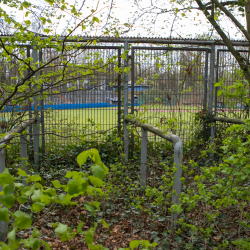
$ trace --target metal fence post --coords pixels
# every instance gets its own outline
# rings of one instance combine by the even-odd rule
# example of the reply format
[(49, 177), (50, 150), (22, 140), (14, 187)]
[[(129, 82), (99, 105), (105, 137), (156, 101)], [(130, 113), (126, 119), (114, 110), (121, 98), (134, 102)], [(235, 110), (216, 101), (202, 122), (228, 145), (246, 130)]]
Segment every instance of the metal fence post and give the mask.
[[(215, 46), (214, 43), (211, 47), (210, 65), (210, 70), (209, 87), (209, 96), (208, 111), (210, 115), (212, 115), (213, 105), (213, 101), (214, 83), (214, 77), (215, 59)], [(214, 143), (215, 129), (214, 122), (213, 124), (211, 120), (211, 137), (210, 141), (211, 151)], [(214, 158), (214, 154), (212, 151), (210, 154), (210, 159), (213, 160)]]
[[(128, 73), (125, 72), (124, 75), (124, 110), (124, 118), (128, 115)], [(124, 119), (124, 120), (124, 149), (125, 159), (128, 160), (129, 144), (128, 124)], [(128, 50), (128, 41), (125, 41), (124, 45), (124, 49), (125, 51)], [(125, 68), (128, 67), (128, 58), (126, 58), (126, 60), (124, 62), (124, 66)]]
[[(3, 221), (0, 220), (0, 241), (5, 241), (7, 234), (7, 222)], [(5, 169), (5, 151), (3, 147), (0, 152), (0, 173), (3, 173)], [(0, 186), (0, 192), (4, 191), (3, 190), (3, 186)], [(2, 145), (1, 143), (0, 145)]]
[[(121, 132), (121, 101), (122, 103), (121, 98), (121, 75), (119, 72), (118, 77), (118, 134), (120, 138)], [(121, 48), (119, 48), (118, 51), (118, 66), (120, 69), (121, 65)]]
[[(42, 98), (41, 103), (41, 127), (42, 137), (41, 135), (42, 143), (42, 156), (45, 157), (45, 132), (44, 115), (44, 101)], [(39, 64), (41, 67), (42, 57), (42, 50), (40, 50), (39, 53)], [(43, 84), (42, 82), (41, 89), (41, 96), (43, 93)], [(42, 74), (42, 71), (39, 73)]]
[[(172, 198), (172, 202), (177, 205), (181, 204), (179, 199), (181, 194), (181, 185), (182, 171), (182, 167), (179, 165), (182, 165), (183, 148), (181, 140), (178, 136), (173, 135), (173, 140), (172, 140), (174, 147), (174, 159), (175, 167), (177, 170), (174, 176), (174, 181)], [(178, 218), (178, 213), (173, 213), (171, 216), (171, 224), (173, 228)]]
[[(22, 134), (22, 131), (20, 134), (20, 140), (21, 156), (21, 164), (23, 168), (24, 171), (27, 171), (27, 162), (28, 158), (27, 141), (27, 136)], [(27, 185), (26, 181), (23, 180), (22, 184)]]
[[(33, 124), (29, 125), (29, 134), (30, 144), (30, 148), (34, 147), (33, 146), (33, 132), (32, 134), (33, 129), (33, 125), (31, 125)], [(32, 117), (32, 105), (30, 101), (28, 103), (29, 115), (29, 119), (33, 118)], [(27, 58), (29, 58), (31, 56), (30, 51), (30, 46), (27, 46)], [(31, 82), (29, 85), (30, 89), (31, 87)], [(29, 68), (28, 71), (27, 69), (28, 73), (30, 72)]]
[(145, 189), (146, 187), (146, 181), (147, 163), (147, 130), (143, 128), (141, 128), (141, 135), (142, 133), (141, 140), (141, 158), (140, 175), (140, 184), (141, 188)]
[[(34, 164), (37, 165), (38, 165), (39, 161), (39, 126), (38, 121), (36, 121), (33, 126), (34, 140)], [(38, 61), (37, 52), (38, 51), (33, 48), (32, 47), (32, 51), (33, 63), (36, 63)], [(37, 97), (34, 97), (34, 112), (37, 116), (38, 112), (38, 102)]]

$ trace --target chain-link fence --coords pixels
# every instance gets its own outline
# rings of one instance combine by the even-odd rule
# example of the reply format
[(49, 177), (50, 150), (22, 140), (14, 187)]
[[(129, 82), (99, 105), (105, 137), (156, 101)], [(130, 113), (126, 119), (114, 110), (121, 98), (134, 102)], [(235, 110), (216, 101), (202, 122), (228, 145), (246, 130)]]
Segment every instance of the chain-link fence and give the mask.
[[(195, 121), (195, 114), (204, 112), (208, 107), (209, 97), (213, 100), (213, 111), (220, 115), (231, 116), (236, 114), (240, 117), (245, 117), (246, 109), (240, 101), (235, 99), (226, 99), (220, 96), (220, 87), (216, 87), (213, 96), (209, 96), (209, 91), (214, 81), (224, 77), (225, 86), (230, 86), (241, 76), (238, 72), (239, 67), (230, 52), (219, 46), (215, 46), (215, 63), (214, 70), (216, 78), (214, 80), (211, 69), (211, 53), (214, 53), (206, 42), (198, 44), (197, 41), (186, 41), (185, 44), (175, 41), (175, 45), (168, 44), (140, 46), (144, 42), (141, 38), (139, 46), (130, 46), (126, 54), (122, 44), (114, 46), (108, 40), (100, 46), (89, 46), (79, 47), (72, 52), (68, 58), (58, 58), (48, 67), (44, 68), (43, 73), (49, 76), (40, 90), (41, 95), (37, 94), (40, 115), (39, 129), (41, 137), (40, 143), (45, 151), (46, 146), (56, 145), (60, 146), (65, 143), (74, 143), (77, 139), (90, 139), (98, 134), (98, 140), (103, 140), (103, 134), (109, 134), (115, 130), (122, 134), (123, 109), (128, 106), (128, 112), (153, 125), (180, 136), (184, 144), (189, 144), (194, 138), (196, 131), (202, 128)], [(7, 131), (21, 120), (32, 116), (36, 100), (29, 100), (23, 105), (7, 103), (1, 113), (1, 132)], [(9, 67), (14, 62), (1, 61), (1, 85), (13, 82), (20, 77), (18, 71), (18, 62), (15, 67)], [(64, 59), (71, 63), (70, 73), (79, 67), (86, 65), (86, 74), (80, 74), (77, 70), (74, 78), (67, 81), (58, 82), (63, 70), (61, 63)], [(46, 62), (57, 56), (58, 51), (54, 48), (46, 48), (38, 53), (38, 62)], [(31, 46), (22, 46), (25, 53), (24, 58), (32, 56)], [(248, 57), (248, 51), (239, 47), (241, 53)], [(150, 140), (155, 140), (155, 136), (149, 135)], [(32, 135), (32, 126), (28, 130)], [(121, 68), (125, 69), (122, 74)]]

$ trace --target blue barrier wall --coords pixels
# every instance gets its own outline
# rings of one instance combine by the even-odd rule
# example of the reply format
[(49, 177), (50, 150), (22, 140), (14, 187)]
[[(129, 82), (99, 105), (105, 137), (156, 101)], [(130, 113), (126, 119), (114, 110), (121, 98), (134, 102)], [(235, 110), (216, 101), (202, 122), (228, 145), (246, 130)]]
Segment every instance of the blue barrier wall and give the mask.
[[(57, 110), (78, 109), (91, 108), (112, 107), (116, 107), (119, 105), (111, 105), (108, 103), (78, 103), (76, 104), (58, 104), (44, 105), (44, 110), (48, 109)], [(12, 112), (14, 107), (14, 111), (18, 112), (19, 111), (24, 111), (21, 106), (12, 107), (10, 106), (6, 106), (2, 112)], [(34, 110), (34, 106), (32, 106), (31, 108), (33, 112)], [(139, 106), (139, 104), (135, 104), (135, 106)], [(39, 107), (39, 110), (41, 110), (41, 107)], [(28, 110), (28, 108), (24, 109), (27, 110)]]

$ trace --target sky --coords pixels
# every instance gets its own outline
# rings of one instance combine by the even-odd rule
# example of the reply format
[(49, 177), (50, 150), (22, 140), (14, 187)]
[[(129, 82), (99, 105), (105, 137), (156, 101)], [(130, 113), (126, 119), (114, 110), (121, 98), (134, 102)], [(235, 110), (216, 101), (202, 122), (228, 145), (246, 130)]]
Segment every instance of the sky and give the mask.
[[(83, 19), (89, 16), (85, 24), (86, 28), (84, 31), (80, 27), (74, 34), (90, 36), (95, 36), (108, 35), (113, 36), (119, 33), (120, 35), (125, 36), (158, 37), (164, 37), (181, 38), (179, 37), (197, 38), (203, 36), (213, 38), (218, 36), (211, 28), (202, 12), (193, 10), (191, 12), (185, 11), (177, 13), (170, 12), (161, 14), (161, 10), (166, 10), (177, 7), (182, 8), (183, 6), (177, 5), (175, 1), (155, 0), (137, 0), (138, 4), (133, 0), (106, 0), (102, 1), (98, 0), (70, 0), (69, 5), (75, 5), (77, 10), (82, 6), (81, 10), (82, 14), (78, 20), (71, 17), (70, 8), (62, 12), (55, 9), (48, 9), (49, 5), (43, 0), (31, 0), (31, 3), (37, 7), (32, 9), (33, 14), (25, 18), (25, 11), (20, 11), (14, 10), (1, 4), (2, 8), (12, 15), (14, 19), (20, 22), (30, 19), (33, 23), (31, 29), (35, 30), (39, 28), (37, 18), (47, 9), (56, 16), (65, 15), (59, 21), (55, 18), (50, 18), (53, 24), (50, 28), (51, 30), (50, 35), (60, 34), (67, 35), (67, 28), (73, 27)], [(224, 17), (219, 17), (221, 20), (220, 24), (232, 39), (243, 39), (228, 19)], [(100, 23), (95, 22), (92, 26), (91, 22), (93, 16), (99, 17)], [(243, 23), (245, 23), (245, 17), (236, 16)], [(143, 12), (151, 10), (151, 14), (143, 14)], [(42, 33), (46, 25), (38, 31)], [(134, 27), (129, 26), (132, 22)], [(90, 10), (95, 11), (93, 14)]]

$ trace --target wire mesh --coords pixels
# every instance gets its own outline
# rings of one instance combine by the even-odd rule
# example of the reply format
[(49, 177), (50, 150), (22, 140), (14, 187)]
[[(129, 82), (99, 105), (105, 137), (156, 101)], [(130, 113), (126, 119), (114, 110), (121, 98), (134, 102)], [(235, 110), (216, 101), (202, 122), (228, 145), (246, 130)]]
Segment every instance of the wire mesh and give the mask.
[[(207, 81), (205, 76), (207, 49), (189, 48), (160, 48), (134, 47), (132, 53), (134, 61), (133, 68), (132, 84), (128, 86), (134, 85), (134, 95), (135, 115), (138, 115), (141, 119), (145, 119), (149, 123), (181, 137), (183, 142), (187, 143), (192, 140), (196, 125), (194, 121), (194, 114), (202, 109), (204, 104), (204, 86)], [(150, 135), (152, 139), (156, 140), (155, 135)]]
[[(242, 84), (242, 87), (245, 88), (244, 77), (240, 71), (240, 68), (238, 63), (229, 50), (222, 49), (217, 49), (217, 72), (216, 81), (221, 82), (224, 87), (216, 87), (216, 94), (215, 107), (217, 116), (224, 116), (230, 118), (238, 118), (243, 119), (249, 116), (248, 108), (244, 105), (244, 96), (242, 96), (238, 88), (237, 96), (233, 95), (234, 92), (237, 91), (236, 89), (231, 87), (238, 81)], [(248, 59), (248, 50), (237, 50), (247, 61)], [(222, 93), (225, 88), (231, 92), (233, 96), (226, 96)]]
[[(46, 142), (54, 143), (58, 144), (63, 142), (74, 143), (78, 137), (89, 139), (94, 135), (99, 134), (97, 139), (101, 140), (103, 134), (112, 132), (112, 130), (118, 128), (118, 91), (121, 79), (117, 69), (120, 64), (120, 48), (116, 47), (87, 47), (89, 48), (80, 49), (75, 53), (74, 57), (69, 59), (70, 63), (74, 63), (76, 67), (82, 67), (86, 66), (85, 74), (76, 74), (73, 80), (69, 81), (50, 91), (48, 98), (44, 101), (45, 119)], [(55, 53), (55, 49), (46, 49), (43, 53), (43, 61), (47, 61), (51, 53)], [(47, 70), (50, 72), (55, 72), (60, 69), (56, 65)], [(44, 87), (46, 90), (46, 83)]]

